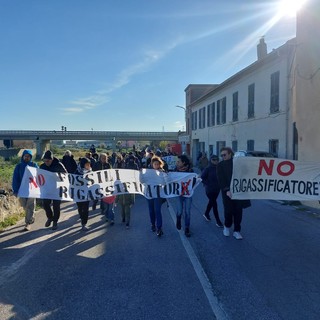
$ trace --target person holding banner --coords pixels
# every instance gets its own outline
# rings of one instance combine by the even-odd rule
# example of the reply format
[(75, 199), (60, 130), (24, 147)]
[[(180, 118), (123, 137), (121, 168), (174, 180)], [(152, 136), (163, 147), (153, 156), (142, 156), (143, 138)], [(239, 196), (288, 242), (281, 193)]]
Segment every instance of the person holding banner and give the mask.
[[(28, 165), (37, 168), (38, 168), (38, 164), (32, 161), (32, 154), (31, 150), (24, 150), (21, 157), (21, 161), (15, 167), (12, 180), (12, 185), (13, 193), (16, 197), (20, 188), (25, 169)], [(35, 212), (36, 198), (24, 198), (20, 197), (19, 200), (20, 204), (25, 211), (25, 226), (24, 231), (31, 231), (31, 224), (33, 224), (35, 220), (34, 216)]]
[[(111, 169), (111, 166), (109, 162), (108, 161), (108, 155), (105, 153), (100, 153), (99, 158), (99, 160), (93, 164), (92, 170), (94, 171), (98, 171), (102, 170)], [(94, 200), (93, 199), (92, 210), (96, 210), (96, 207), (98, 203), (98, 199)], [(101, 213), (103, 214), (102, 201), (101, 199), (100, 204)], [(91, 163), (91, 160), (90, 161)]]
[[(86, 201), (82, 201), (76, 202), (78, 210), (79, 215), (81, 220), (81, 230), (83, 231), (87, 231), (88, 229), (86, 226), (88, 221), (89, 213), (89, 205), (90, 201), (88, 200)], [(92, 171), (91, 166), (91, 160), (85, 157), (80, 159), (80, 163), (79, 161), (78, 167), (75, 173), (75, 174), (80, 175), (82, 175)]]
[(220, 149), (220, 153), (222, 160), (217, 167), (217, 174), (220, 187), (222, 194), (224, 209), (224, 213), (225, 221), (224, 226), (223, 233), (226, 237), (230, 236), (230, 229), (233, 223), (234, 229), (233, 236), (238, 240), (244, 239), (243, 238), (240, 232), (241, 231), (242, 211), (242, 200), (232, 200), (232, 195), (230, 191), (230, 185), (232, 177), (233, 171), (233, 159), (234, 151), (229, 147), (224, 147)]
[[(52, 221), (53, 223), (52, 230), (56, 230), (57, 228), (57, 224), (60, 217), (60, 212), (61, 200), (43, 199), (43, 207), (46, 213), (47, 219), (46, 224), (45, 222), (45, 227), (49, 227), (51, 224)], [(67, 173), (67, 171), (63, 164), (60, 162), (58, 158), (54, 157), (52, 151), (48, 150), (44, 153), (44, 154), (42, 158), (43, 162), (44, 163), (40, 165), (40, 169), (41, 169), (52, 172), (56, 172)], [(52, 203), (53, 209), (52, 211), (51, 205)]]
[(209, 214), (212, 208), (216, 222), (216, 226), (222, 228), (224, 227), (220, 219), (218, 210), (217, 199), (219, 195), (220, 191), (220, 187), (218, 182), (217, 173), (217, 166), (219, 162), (219, 159), (217, 155), (212, 155), (210, 158), (210, 164), (202, 171), (201, 178), (203, 183), (205, 187), (206, 196), (208, 197), (209, 201), (207, 205), (205, 213), (203, 215), (206, 220), (210, 221), (211, 219)]
[[(178, 196), (176, 202), (176, 228), (181, 231), (181, 223), (182, 215), (184, 212), (185, 234), (186, 238), (191, 236), (190, 229), (191, 209), (192, 201), (192, 197)], [(183, 154), (183, 155), (178, 156), (178, 158), (176, 162), (176, 167), (175, 171), (178, 172), (194, 172), (192, 168), (192, 164), (188, 156)]]
[[(151, 229), (153, 232), (156, 231), (157, 236), (160, 237), (163, 235), (162, 224), (162, 213), (161, 208), (163, 203), (163, 199), (159, 197), (159, 198), (148, 199), (148, 204), (149, 214), (151, 225)], [(156, 156), (153, 156), (150, 162), (152, 169), (164, 172), (163, 167), (164, 164), (160, 157)]]

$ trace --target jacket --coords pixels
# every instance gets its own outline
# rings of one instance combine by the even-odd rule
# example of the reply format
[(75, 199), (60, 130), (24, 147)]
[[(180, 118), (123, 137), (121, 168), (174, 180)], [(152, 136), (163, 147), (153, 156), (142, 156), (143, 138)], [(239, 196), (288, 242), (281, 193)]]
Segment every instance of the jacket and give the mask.
[(40, 169), (41, 169), (52, 172), (56, 172), (67, 173), (67, 171), (63, 164), (55, 157), (54, 157), (52, 162), (50, 166), (48, 166), (44, 163), (40, 165)]
[[(14, 170), (12, 181), (12, 186), (13, 192), (14, 194), (18, 194), (18, 193), (22, 180), (25, 170), (26, 166), (30, 166), (32, 167), (39, 168), (39, 167), (36, 163), (31, 161), (32, 159), (32, 154), (30, 150), (24, 150), (22, 156), (21, 155), (21, 160), (19, 164), (17, 164)], [(25, 154), (29, 154), (31, 156), (31, 160), (29, 162), (25, 162), (23, 159), (23, 158)]]
[(211, 164), (204, 169), (201, 175), (201, 178), (203, 183), (205, 187), (206, 193), (218, 193), (220, 192), (220, 188), (217, 175), (217, 166), (211, 163)]

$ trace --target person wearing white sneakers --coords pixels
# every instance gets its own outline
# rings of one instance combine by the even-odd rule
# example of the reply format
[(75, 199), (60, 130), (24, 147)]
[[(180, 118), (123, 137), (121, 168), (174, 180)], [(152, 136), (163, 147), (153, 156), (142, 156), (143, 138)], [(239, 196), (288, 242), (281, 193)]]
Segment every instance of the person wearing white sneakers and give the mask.
[(229, 147), (224, 147), (220, 149), (220, 153), (222, 160), (218, 165), (217, 170), (217, 174), (220, 187), (222, 194), (224, 209), (224, 213), (225, 221), (224, 226), (223, 233), (226, 237), (230, 236), (230, 229), (233, 223), (234, 227), (233, 237), (238, 240), (244, 239), (243, 238), (240, 232), (241, 231), (242, 211), (245, 203), (247, 204), (249, 200), (233, 200), (230, 190), (230, 185), (232, 177), (233, 169), (233, 159), (234, 151)]

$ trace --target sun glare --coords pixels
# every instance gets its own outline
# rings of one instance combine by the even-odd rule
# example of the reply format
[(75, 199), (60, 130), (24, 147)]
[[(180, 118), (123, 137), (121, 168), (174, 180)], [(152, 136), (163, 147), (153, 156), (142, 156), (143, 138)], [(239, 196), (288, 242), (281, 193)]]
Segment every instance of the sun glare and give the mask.
[(299, 10), (307, 0), (282, 0), (279, 2), (279, 6), (278, 11), (279, 16), (285, 16), (294, 17)]

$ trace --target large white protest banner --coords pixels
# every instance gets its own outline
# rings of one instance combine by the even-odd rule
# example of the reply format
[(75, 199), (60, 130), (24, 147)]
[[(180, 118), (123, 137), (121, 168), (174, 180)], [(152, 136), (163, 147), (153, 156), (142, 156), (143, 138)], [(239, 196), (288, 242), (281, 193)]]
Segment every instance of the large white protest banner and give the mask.
[(193, 191), (199, 184), (201, 180), (196, 173), (184, 173), (172, 172), (166, 173), (151, 169), (144, 169), (140, 171), (125, 169), (112, 169), (97, 171), (92, 171), (82, 175), (59, 173), (54, 173), (44, 170), (27, 166), (26, 168), (18, 195), (20, 197), (27, 197), (46, 199), (52, 199), (68, 201), (82, 201), (98, 199), (107, 196), (131, 193), (140, 194), (149, 199), (158, 197), (167, 198), (181, 196), (189, 197), (193, 195)]
[(320, 200), (320, 163), (302, 162), (284, 159), (270, 158), (238, 157), (233, 159), (233, 174), (230, 188), (232, 195), (232, 199), (263, 199), (286, 200)]

